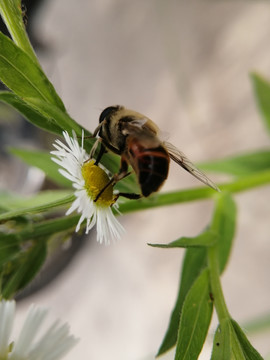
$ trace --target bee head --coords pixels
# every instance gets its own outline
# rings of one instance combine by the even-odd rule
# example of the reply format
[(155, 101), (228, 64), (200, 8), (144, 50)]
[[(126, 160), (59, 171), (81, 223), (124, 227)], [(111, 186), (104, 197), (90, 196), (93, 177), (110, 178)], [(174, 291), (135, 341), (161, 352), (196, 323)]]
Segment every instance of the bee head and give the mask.
[(120, 105), (116, 105), (114, 106), (110, 106), (104, 109), (100, 115), (99, 119), (99, 123), (100, 123), (106, 119), (107, 120), (109, 120), (112, 115), (118, 111), (121, 107)]

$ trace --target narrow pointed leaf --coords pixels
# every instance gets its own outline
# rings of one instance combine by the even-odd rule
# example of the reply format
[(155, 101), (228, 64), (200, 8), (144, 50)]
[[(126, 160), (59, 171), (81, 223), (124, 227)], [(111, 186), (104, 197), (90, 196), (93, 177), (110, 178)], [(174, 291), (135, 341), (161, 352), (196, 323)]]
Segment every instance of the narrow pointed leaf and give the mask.
[[(37, 111), (41, 113), (45, 117), (53, 119), (57, 125), (61, 128), (66, 130), (72, 136), (72, 130), (74, 130), (78, 137), (82, 135), (82, 127), (75, 121), (64, 111), (55, 104), (47, 102), (46, 100), (40, 97), (34, 97), (25, 95), (23, 99), (28, 105)], [(84, 129), (85, 135), (92, 135), (88, 131)], [(93, 144), (95, 140), (92, 138), (91, 143)]]
[(74, 229), (79, 221), (80, 215), (72, 215), (70, 216), (66, 216), (50, 220), (43, 221), (26, 227), (22, 230), (16, 232), (10, 233), (0, 233), (0, 241), (17, 241), (18, 243), (22, 243), (30, 240), (37, 239), (50, 236), (62, 231), (68, 232)]
[(270, 131), (270, 83), (262, 77), (259, 75), (255, 73), (254, 72), (251, 76), (254, 91), (257, 104), (258, 107), (263, 117), (265, 125), (267, 130)]
[(158, 351), (158, 356), (164, 353), (170, 349), (176, 344), (181, 313), (183, 304), (188, 293), (191, 287), (201, 272), (206, 266), (207, 261), (206, 252), (206, 248), (196, 249), (198, 248), (191, 248), (186, 250), (181, 273), (179, 289), (176, 302), (173, 310), (171, 316), (168, 328), (165, 335), (162, 343)]
[(26, 32), (25, 27), (23, 16), (23, 12), (21, 6), (21, 0), (14, 1), (6, 0), (0, 0), (0, 9), (1, 15), (9, 32), (11, 35), (15, 43), (31, 57), (33, 61), (39, 65), (38, 61), (36, 57), (33, 49)]
[(270, 167), (270, 150), (262, 150), (264, 151), (259, 151), (222, 159), (205, 163), (198, 164), (199, 168), (200, 168), (206, 171), (222, 173), (228, 174), (236, 176), (242, 176), (261, 171), (268, 170)]
[(9, 274), (3, 279), (2, 290), (2, 296), (5, 298), (9, 298), (15, 294), (19, 290), (26, 286), (34, 277), (40, 269), (44, 262), (46, 258), (47, 250), (46, 242), (42, 237), (38, 242), (33, 245), (25, 254), (21, 252), (21, 259), (18, 259), (16, 267), (11, 265), (13, 271)]
[(55, 202), (56, 204), (66, 198), (73, 194), (68, 190), (43, 190), (36, 194), (29, 196), (24, 196), (16, 194), (5, 192), (0, 192), (0, 204), (4, 203), (6, 209), (11, 210), (17, 210), (34, 207), (46, 205), (46, 204)]
[(43, 100), (45, 102), (53, 104), (63, 111), (65, 111), (64, 105), (53, 87), (39, 66), (21, 49), (11, 40), (0, 32), (0, 79), (4, 84), (21, 98), (35, 98)]
[(15, 258), (18, 253), (19, 253), (21, 249), (19, 245), (19, 243), (17, 239), (12, 239), (9, 241), (7, 241), (1, 237), (1, 232), (0, 235), (0, 268), (6, 263), (10, 261), (14, 258)]
[(232, 245), (235, 232), (236, 224), (236, 206), (234, 201), (229, 193), (224, 192), (218, 195), (218, 199), (217, 204), (215, 209), (211, 226), (211, 230), (219, 235), (218, 247), (219, 253), (219, 257), (220, 271), (223, 271), (227, 263), (230, 253)]
[[(26, 203), (23, 207), (17, 207), (13, 210), (10, 210), (6, 212), (1, 213), (0, 216), (0, 221), (5, 221), (22, 216), (29, 214), (39, 213), (54, 209), (58, 207), (66, 205), (71, 203), (75, 198), (73, 194), (65, 195), (66, 196), (61, 195), (61, 191), (60, 193), (60, 197), (56, 199), (41, 204), (37, 204), (31, 205), (28, 208)], [(17, 202), (18, 205), (23, 206), (21, 205)]]
[(205, 341), (211, 319), (213, 307), (213, 304), (209, 296), (210, 291), (208, 270), (206, 268), (194, 283), (188, 293), (184, 303), (181, 316), (176, 351), (175, 360), (187, 360), (191, 359), (196, 360), (198, 357)]
[(213, 343), (213, 348), (212, 353), (211, 360), (218, 360), (231, 359), (231, 348), (230, 341), (231, 337), (230, 328), (230, 320), (228, 319), (224, 319), (226, 320), (221, 321), (216, 331)]
[(211, 246), (217, 242), (217, 234), (212, 231), (206, 231), (202, 233), (195, 237), (182, 237), (179, 239), (167, 244), (153, 244), (149, 243), (148, 245), (153, 247), (164, 248), (177, 248), (202, 247), (206, 247)]
[(14, 93), (7, 91), (0, 91), (0, 101), (4, 102), (12, 107), (17, 111), (26, 119), (36, 126), (42, 129), (46, 130), (50, 132), (58, 135), (62, 135), (62, 130), (51, 117), (46, 117), (26, 103), (16, 95)]
[(241, 328), (236, 321), (232, 319), (231, 322), (236, 336), (243, 353), (245, 357), (243, 358), (246, 360), (263, 360), (262, 356), (258, 353), (258, 352), (250, 343), (245, 334)]

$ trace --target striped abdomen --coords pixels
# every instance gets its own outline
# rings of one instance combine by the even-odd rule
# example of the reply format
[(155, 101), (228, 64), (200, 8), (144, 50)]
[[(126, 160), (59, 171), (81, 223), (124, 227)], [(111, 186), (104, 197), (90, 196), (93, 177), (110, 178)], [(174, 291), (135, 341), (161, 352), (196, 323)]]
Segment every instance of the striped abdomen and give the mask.
[(169, 167), (169, 163), (170, 159), (168, 153), (165, 148), (161, 145), (153, 147), (146, 146), (136, 138), (132, 138), (128, 143), (128, 159), (131, 165), (135, 171), (137, 175), (142, 194), (145, 198), (153, 192), (157, 191), (161, 186), (167, 178)]

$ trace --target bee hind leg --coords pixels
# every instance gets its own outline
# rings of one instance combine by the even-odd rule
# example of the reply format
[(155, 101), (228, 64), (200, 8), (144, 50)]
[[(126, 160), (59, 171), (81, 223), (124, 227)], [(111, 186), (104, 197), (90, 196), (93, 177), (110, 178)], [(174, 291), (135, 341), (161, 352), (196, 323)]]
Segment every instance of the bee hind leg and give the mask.
[(140, 194), (130, 193), (118, 192), (120, 193), (116, 194), (115, 201), (117, 201), (120, 196), (124, 197), (128, 199), (135, 200), (142, 198), (142, 195)]

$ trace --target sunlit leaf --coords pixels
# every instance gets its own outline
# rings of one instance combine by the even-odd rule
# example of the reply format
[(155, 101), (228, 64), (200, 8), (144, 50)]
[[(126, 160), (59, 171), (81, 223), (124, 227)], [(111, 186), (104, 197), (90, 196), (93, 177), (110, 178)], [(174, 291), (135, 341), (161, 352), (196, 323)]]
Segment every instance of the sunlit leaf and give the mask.
[(0, 0), (0, 8), (1, 16), (7, 28), (15, 43), (30, 56), (35, 63), (39, 66), (39, 64), (34, 52), (31, 44), (28, 37), (25, 29), (24, 18), (22, 7), (21, 0), (12, 0), (14, 1), (6, 0)]
[(36, 98), (48, 103), (53, 104), (63, 111), (65, 111), (64, 105), (51, 84), (41, 69), (29, 56), (11, 40), (0, 32), (0, 78), (3, 83), (16, 94), (23, 99), (26, 98)]
[(0, 91), (0, 101), (4, 102), (12, 107), (17, 111), (25, 118), (29, 121), (36, 126), (40, 128), (56, 134), (62, 135), (62, 129), (57, 124), (51, 117), (46, 117), (26, 103), (16, 95), (14, 93), (7, 91)]
[[(56, 105), (52, 103), (47, 102), (40, 97), (33, 97), (25, 95), (23, 98), (26, 103), (31, 107), (42, 114), (45, 117), (53, 119), (57, 125), (61, 128), (65, 130), (71, 135), (73, 129), (78, 136), (82, 136), (82, 127), (67, 114), (64, 110), (60, 108)], [(85, 135), (91, 135), (88, 131), (84, 129)], [(91, 144), (94, 144), (94, 139), (90, 139)]]

